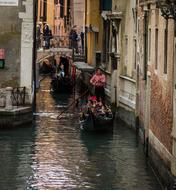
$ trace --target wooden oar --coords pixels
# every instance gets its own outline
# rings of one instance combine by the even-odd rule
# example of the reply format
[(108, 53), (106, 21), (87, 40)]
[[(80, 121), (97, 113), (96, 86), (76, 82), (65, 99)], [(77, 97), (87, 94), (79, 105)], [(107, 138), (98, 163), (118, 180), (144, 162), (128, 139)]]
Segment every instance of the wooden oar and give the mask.
[(85, 96), (89, 90), (88, 88), (82, 95), (77, 98), (65, 109), (58, 115), (57, 119), (59, 120), (61, 115), (64, 113), (76, 102), (77, 106), (79, 102), (78, 101), (81, 97)]

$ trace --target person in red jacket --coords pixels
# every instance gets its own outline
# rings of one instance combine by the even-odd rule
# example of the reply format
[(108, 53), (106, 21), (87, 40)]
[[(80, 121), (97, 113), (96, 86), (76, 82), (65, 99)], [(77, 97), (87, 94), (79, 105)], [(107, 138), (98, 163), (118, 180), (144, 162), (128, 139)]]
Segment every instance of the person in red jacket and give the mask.
[(95, 94), (97, 98), (97, 101), (102, 101), (103, 105), (105, 101), (105, 91), (104, 89), (106, 81), (105, 75), (101, 72), (100, 68), (99, 67), (96, 71), (96, 72), (92, 77), (90, 80), (90, 82), (94, 87), (95, 85)]

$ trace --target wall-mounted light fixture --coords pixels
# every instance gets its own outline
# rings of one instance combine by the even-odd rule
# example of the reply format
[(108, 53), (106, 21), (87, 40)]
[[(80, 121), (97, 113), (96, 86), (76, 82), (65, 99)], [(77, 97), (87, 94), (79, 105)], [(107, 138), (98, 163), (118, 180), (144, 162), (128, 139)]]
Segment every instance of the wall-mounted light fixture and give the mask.
[(165, 19), (169, 19), (170, 18), (176, 20), (176, 0), (156, 0), (158, 8), (160, 8), (162, 15)]

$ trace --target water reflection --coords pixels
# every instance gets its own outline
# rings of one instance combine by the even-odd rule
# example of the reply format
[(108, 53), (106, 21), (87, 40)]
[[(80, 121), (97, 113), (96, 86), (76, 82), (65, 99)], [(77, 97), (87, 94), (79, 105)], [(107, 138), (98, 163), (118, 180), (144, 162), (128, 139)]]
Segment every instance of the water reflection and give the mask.
[[(92, 134), (82, 133), (79, 128), (78, 114), (78, 110), (73, 107), (67, 107), (73, 102), (74, 96), (56, 95), (51, 94), (46, 87), (49, 87), (49, 78), (43, 81), (44, 90), (41, 89), (37, 95), (37, 111), (35, 114), (36, 119), (33, 127), (27, 128), (22, 128), (17, 130), (11, 131), (0, 132), (0, 149), (1, 153), (0, 162), (0, 189), (13, 189), (59, 190), (140, 190), (160, 190), (161, 188), (155, 178), (151, 170), (146, 164), (141, 144), (136, 144), (136, 136), (130, 129), (126, 128), (120, 123), (116, 123), (113, 133), (103, 134)], [(58, 116), (62, 111), (63, 115), (59, 119)], [(63, 112), (67, 108), (67, 112)]]
[(23, 189), (27, 188), (28, 184), (28, 180), (32, 175), (33, 171), (32, 170), (31, 165), (33, 161), (30, 155), (34, 154), (33, 153), (33, 149), (34, 137), (33, 128), (30, 126), (26, 126), (25, 128), (17, 129), (9, 131), (1, 131), (0, 134), (0, 145), (1, 143), (0, 150), (1, 154), (0, 161), (0, 189), (9, 189), (7, 190), (16, 189)]
[(104, 148), (102, 147), (108, 146), (108, 144), (112, 141), (113, 137), (113, 132), (103, 133), (89, 133), (82, 131), (80, 131), (80, 136), (81, 142), (87, 149), (87, 154), (88, 152), (87, 156), (90, 156), (96, 152), (100, 150), (98, 149)]

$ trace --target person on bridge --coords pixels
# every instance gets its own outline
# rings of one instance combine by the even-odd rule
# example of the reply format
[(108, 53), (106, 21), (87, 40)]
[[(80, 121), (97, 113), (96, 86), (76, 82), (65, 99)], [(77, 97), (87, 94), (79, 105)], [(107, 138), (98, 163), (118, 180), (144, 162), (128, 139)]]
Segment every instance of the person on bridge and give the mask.
[(94, 87), (95, 85), (95, 94), (97, 98), (98, 103), (100, 101), (102, 101), (103, 105), (105, 102), (105, 92), (104, 88), (106, 81), (105, 75), (101, 72), (100, 68), (99, 67), (96, 71), (96, 72), (92, 77), (90, 80), (90, 82)]
[(48, 24), (46, 23), (45, 23), (43, 31), (44, 44), (44, 48), (49, 49), (50, 47), (50, 29)]

